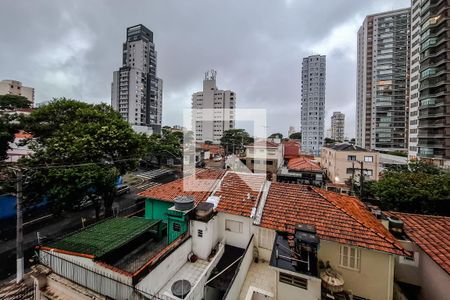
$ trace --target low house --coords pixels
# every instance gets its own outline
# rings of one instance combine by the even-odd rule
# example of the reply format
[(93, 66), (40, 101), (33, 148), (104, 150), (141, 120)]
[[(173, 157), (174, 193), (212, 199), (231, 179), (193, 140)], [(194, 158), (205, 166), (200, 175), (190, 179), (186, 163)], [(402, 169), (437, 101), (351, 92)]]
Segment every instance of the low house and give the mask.
[(394, 212), (389, 212), (390, 226), (395, 233), (403, 247), (414, 254), (409, 257), (405, 257), (399, 256), (395, 262), (395, 279), (398, 286), (398, 294), (406, 296), (409, 299), (448, 299), (450, 290), (450, 217), (413, 214)]
[(305, 157), (298, 157), (289, 159), (287, 165), (280, 168), (277, 175), (277, 181), (280, 182), (293, 183), (310, 184), (308, 185), (323, 186), (325, 179), (324, 172), (319, 164), (318, 164), (312, 160)]
[(321, 167), (325, 169), (326, 174), (332, 186), (339, 185), (345, 186), (346, 181), (353, 177), (357, 182), (362, 172), (365, 180), (372, 180), (377, 181), (379, 178), (379, 164), (380, 162), (379, 153), (375, 151), (371, 151), (352, 144), (344, 143), (321, 147)]
[[(47, 275), (47, 285), (41, 289), (49, 295), (67, 294), (69, 290), (78, 297), (67, 299), (88, 299), (94, 293), (97, 298), (130, 299), (303, 299), (349, 299), (350, 295), (355, 299), (393, 299), (395, 257), (410, 255), (384, 226), (354, 197), (340, 195), (310, 186), (266, 181), (266, 174), (254, 174), (217, 170), (203, 169), (190, 176), (148, 189), (139, 195), (146, 198), (145, 218), (137, 217), (110, 219), (69, 236), (62, 240), (39, 248), (41, 263), (49, 268), (51, 275)], [(70, 280), (70, 289), (61, 281)], [(87, 288), (92, 294), (87, 293), (83, 288)]]
[[(393, 236), (365, 207), (357, 198), (326, 191), (315, 187), (282, 183), (272, 183), (269, 190), (261, 219), (258, 225), (258, 246), (260, 258), (270, 261), (270, 265), (276, 270), (276, 298), (280, 300), (287, 299), (348, 299), (346, 298), (331, 298), (352, 294), (354, 299), (393, 299), (393, 293), (395, 256), (409, 255)], [(296, 244), (299, 235), (300, 241), (312, 243), (306, 246)], [(299, 231), (299, 223), (302, 228), (314, 227), (308, 233), (308, 229)], [(330, 288), (321, 289), (321, 284)], [(299, 247), (307, 252), (300, 252)], [(334, 276), (333, 280), (326, 282)], [(332, 282), (337, 283), (333, 287)]]
[(284, 159), (287, 160), (298, 157), (300, 156), (301, 144), (299, 141), (295, 140), (288, 140), (282, 142), (284, 150)]
[(282, 144), (278, 144), (268, 141), (258, 141), (254, 143), (246, 146), (246, 155), (245, 159), (247, 168), (256, 173), (266, 172), (267, 174), (271, 175), (277, 174), (278, 169), (282, 166), (284, 160), (283, 157), (283, 148)]
[(9, 148), (7, 151), (7, 158), (5, 162), (13, 163), (17, 162), (20, 158), (30, 155), (33, 151), (28, 148), (28, 146), (24, 144), (25, 141), (32, 138), (32, 135), (22, 131), (19, 132), (14, 135), (14, 141), (10, 143), (9, 144)]

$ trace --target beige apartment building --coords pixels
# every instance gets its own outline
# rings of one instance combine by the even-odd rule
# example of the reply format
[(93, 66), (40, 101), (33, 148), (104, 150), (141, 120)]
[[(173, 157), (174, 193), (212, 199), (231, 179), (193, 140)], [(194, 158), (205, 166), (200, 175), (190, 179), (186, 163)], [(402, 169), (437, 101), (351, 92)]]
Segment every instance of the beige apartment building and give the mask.
[(373, 180), (377, 181), (379, 178), (379, 153), (375, 151), (371, 151), (352, 144), (344, 143), (322, 148), (321, 157), (321, 166), (326, 169), (326, 174), (331, 182), (335, 184), (343, 184), (354, 174), (357, 181), (361, 172), (361, 164), (362, 164), (365, 180)]
[(246, 155), (245, 162), (247, 167), (253, 172), (258, 173), (265, 172), (272, 175), (277, 173), (278, 170), (282, 165), (284, 161), (283, 156), (283, 145), (267, 141), (258, 141), (253, 144), (246, 146)]
[(4, 80), (0, 81), (0, 95), (6, 95), (8, 94), (22, 96), (26, 97), (30, 102), (34, 103), (35, 93), (34, 88), (30, 87), (23, 86), (21, 82), (20, 81), (12, 80)]

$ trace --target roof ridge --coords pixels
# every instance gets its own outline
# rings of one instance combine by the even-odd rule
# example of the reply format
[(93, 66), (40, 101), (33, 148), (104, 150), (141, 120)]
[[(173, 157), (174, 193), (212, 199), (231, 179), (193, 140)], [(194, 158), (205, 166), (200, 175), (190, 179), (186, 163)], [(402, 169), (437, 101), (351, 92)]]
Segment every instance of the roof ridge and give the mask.
[(449, 219), (450, 221), (450, 216), (434, 215), (421, 214), (415, 213), (400, 212), (396, 211), (388, 211), (388, 213), (394, 214), (407, 215), (414, 216), (435, 218), (442, 219)]
[[(364, 227), (369, 229), (372, 232), (378, 236), (382, 238), (400, 251), (405, 252), (403, 248), (398, 246), (395, 242), (395, 238), (391, 241), (385, 236), (381, 234), (375, 230), (371, 227), (367, 225), (354, 216), (345, 209), (333, 201), (330, 200), (326, 197), (319, 191), (321, 189), (313, 187), (313, 190), (320, 196), (343, 212), (348, 216)], [(359, 201), (356, 197), (348, 196), (355, 199)], [(383, 228), (384, 228), (384, 226), (380, 224)]]

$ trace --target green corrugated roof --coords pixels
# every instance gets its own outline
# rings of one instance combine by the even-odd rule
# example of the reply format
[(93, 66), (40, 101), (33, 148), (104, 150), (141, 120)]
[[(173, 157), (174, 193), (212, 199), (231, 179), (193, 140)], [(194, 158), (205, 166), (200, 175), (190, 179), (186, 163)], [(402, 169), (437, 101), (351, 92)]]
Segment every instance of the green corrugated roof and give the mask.
[(67, 251), (92, 255), (96, 257), (100, 257), (117, 248), (129, 242), (160, 222), (160, 220), (149, 220), (138, 217), (132, 217), (128, 218), (117, 218), (109, 219), (73, 234), (61, 240), (48, 245), (48, 247)]

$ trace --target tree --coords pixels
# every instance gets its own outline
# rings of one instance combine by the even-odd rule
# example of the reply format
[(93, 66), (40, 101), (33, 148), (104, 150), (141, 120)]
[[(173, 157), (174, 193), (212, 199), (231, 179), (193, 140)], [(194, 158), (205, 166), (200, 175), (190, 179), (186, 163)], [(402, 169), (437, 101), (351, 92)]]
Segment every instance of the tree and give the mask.
[(332, 145), (337, 143), (337, 141), (333, 139), (329, 138), (325, 138), (324, 140), (324, 144), (327, 145)]
[(380, 200), (383, 208), (405, 212), (446, 215), (450, 215), (450, 173), (443, 171), (432, 165), (417, 160), (417, 162), (412, 162), (403, 167), (393, 167), (389, 168), (383, 173), (381, 178), (378, 182), (374, 183), (373, 189), (376, 197)]
[(290, 139), (294, 139), (301, 140), (301, 136), (302, 136), (301, 132), (294, 132), (296, 133), (292, 133), (289, 137)]
[(11, 124), (10, 120), (10, 116), (6, 115), (1, 115), (0, 113), (0, 161), (6, 160), (7, 156), (7, 152), (9, 149), (9, 143), (13, 142), (14, 140), (14, 134), (16, 133), (17, 129)]
[(181, 159), (182, 155), (182, 150), (181, 145), (183, 142), (184, 137), (183, 132), (173, 132), (167, 129), (162, 128), (162, 134), (154, 134), (150, 136), (145, 138), (145, 150), (147, 161), (150, 161), (155, 158), (157, 162), (160, 166), (163, 160), (167, 160), (169, 158)]
[(272, 134), (267, 138), (273, 139), (276, 138), (282, 139), (283, 137), (284, 136), (280, 133), (274, 133)]
[(24, 108), (30, 108), (32, 103), (25, 97), (24, 96), (14, 95), (6, 94), (8, 95), (0, 95), (0, 110), (10, 110)]
[(224, 148), (226, 152), (226, 153), (230, 154), (231, 153), (236, 153), (236, 151), (241, 151), (243, 150), (245, 145), (252, 143), (254, 139), (244, 130), (246, 129), (232, 129), (225, 131), (221, 139), (221, 144)]
[(18, 131), (19, 127), (18, 123), (19, 117), (17, 114), (5, 114), (1, 112), (3, 110), (11, 110), (19, 108), (27, 108), (31, 107), (31, 102), (26, 98), (22, 96), (12, 95), (6, 94), (8, 95), (0, 95), (0, 162), (7, 158), (6, 154), (9, 149), (9, 143), (14, 142), (14, 134)]
[[(20, 162), (31, 169), (28, 182), (25, 188), (29, 203), (46, 196), (56, 210), (60, 210), (69, 208), (79, 204), (84, 196), (94, 193), (102, 198), (106, 217), (112, 214), (111, 208), (115, 192), (115, 183), (118, 175), (136, 167), (138, 161), (143, 154), (143, 136), (136, 134), (127, 122), (109, 106), (105, 104), (94, 105), (62, 98), (55, 99), (50, 103), (35, 110), (23, 120), (24, 129), (33, 135), (34, 139), (29, 146), (34, 152), (30, 157), (25, 158)], [(97, 202), (95, 206), (98, 218), (100, 206)]]

